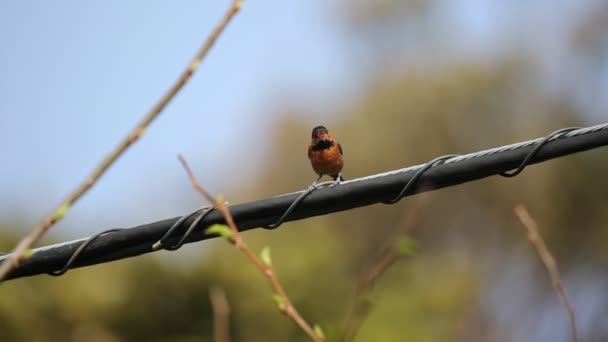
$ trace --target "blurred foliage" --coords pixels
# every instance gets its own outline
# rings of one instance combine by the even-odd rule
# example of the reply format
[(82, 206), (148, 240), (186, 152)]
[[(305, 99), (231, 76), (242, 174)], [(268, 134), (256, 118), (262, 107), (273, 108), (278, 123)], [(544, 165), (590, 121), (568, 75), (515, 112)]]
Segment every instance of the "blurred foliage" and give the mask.
[[(250, 231), (243, 235), (255, 251), (271, 245), (274, 266), (296, 308), (311, 324), (319, 323), (329, 340), (340, 340), (344, 318), (353, 300), (353, 292), (360, 273), (374, 265), (379, 249), (399, 239), (405, 229), (419, 241), (416, 255), (396, 263), (378, 282), (369, 300), (373, 309), (361, 328), (358, 341), (526, 341), (546, 311), (546, 302), (556, 302), (546, 277), (511, 209), (519, 202), (527, 204), (564, 273), (574, 284), (606, 281), (608, 222), (608, 161), (602, 149), (531, 167), (513, 180), (495, 177), (410, 198), (392, 206), (378, 205), (292, 223), (276, 231)], [(324, 123), (344, 146), (346, 179), (422, 163), (439, 155), (475, 151), (543, 135), (561, 127), (585, 124), (585, 116), (568, 95), (551, 93), (525, 51), (516, 50), (495, 60), (447, 58), (440, 64), (380, 64), (361, 77), (361, 86), (353, 97), (336, 108), (327, 109), (325, 122), (311, 122), (304, 109), (279, 114), (270, 140), (283, 142), (263, 148), (264, 170), (259, 178), (250, 180), (249, 198), (259, 198), (304, 188), (315, 178), (304, 155), (311, 127)], [(207, 292), (212, 284), (224, 288), (231, 306), (231, 333), (235, 341), (306, 341), (305, 336), (277, 311), (264, 277), (222, 238), (193, 246), (187, 246), (178, 253), (162, 252), (129, 260), (72, 271), (59, 278), (41, 276), (7, 282), (0, 287), (0, 340), (5, 341), (212, 341), (212, 314)], [(375, 38), (400, 39), (400, 27), (385, 24), (418, 17), (427, 26), (439, 17), (430, 15), (442, 2), (433, 1), (385, 1), (356, 1), (349, 7), (354, 36), (361, 36), (375, 48)], [(581, 54), (607, 50), (605, 16), (595, 13), (587, 25), (573, 27), (571, 48)], [(608, 336), (598, 316), (584, 316), (586, 340), (600, 340)], [(4, 220), (2, 246), (5, 251), (16, 238), (8, 233), (19, 224)], [(497, 282), (517, 283), (527, 296), (512, 292), (496, 293)], [(580, 315), (584, 315), (586, 301), (574, 300)], [(567, 337), (566, 324), (561, 320), (554, 325)], [(607, 296), (593, 298), (607, 306)], [(599, 59), (589, 59), (596, 68)], [(397, 30), (387, 37), (386, 30)]]

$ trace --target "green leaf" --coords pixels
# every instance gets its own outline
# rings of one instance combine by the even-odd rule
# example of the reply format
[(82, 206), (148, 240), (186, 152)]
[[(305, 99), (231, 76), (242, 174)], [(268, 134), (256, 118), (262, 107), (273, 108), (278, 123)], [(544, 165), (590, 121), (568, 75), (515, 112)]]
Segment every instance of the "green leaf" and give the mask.
[(285, 309), (285, 305), (283, 299), (280, 295), (276, 294), (273, 295), (273, 300), (279, 309), (279, 310), (284, 311)]
[(396, 241), (395, 248), (397, 253), (403, 256), (412, 256), (416, 253), (418, 248), (418, 244), (415, 240), (408, 237), (402, 237)]
[(265, 246), (261, 251), (259, 255), (264, 264), (271, 268), (272, 264), (270, 249), (268, 246)]
[(215, 224), (205, 229), (205, 233), (210, 234), (216, 234), (230, 241), (233, 241), (233, 233), (230, 228), (226, 225), (222, 224)]
[(326, 339), (322, 329), (321, 328), (318, 324), (315, 324), (313, 328), (314, 331), (317, 336), (318, 337), (323, 340), (325, 340)]

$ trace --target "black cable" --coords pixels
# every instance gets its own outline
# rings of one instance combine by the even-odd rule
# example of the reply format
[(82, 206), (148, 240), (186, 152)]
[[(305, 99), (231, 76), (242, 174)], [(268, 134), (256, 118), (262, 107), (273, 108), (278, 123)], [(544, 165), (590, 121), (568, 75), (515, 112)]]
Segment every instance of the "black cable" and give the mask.
[[(528, 165), (574, 153), (608, 145), (608, 124), (574, 130), (568, 129), (557, 131), (547, 137), (460, 156), (436, 159), (426, 164), (342, 182), (339, 186), (319, 188), (300, 199), (286, 216), (287, 211), (304, 192), (299, 192), (230, 206), (231, 213), (241, 231), (269, 225), (282, 221), (290, 221), (342, 211), (382, 202), (390, 203), (402, 197), (451, 186), (495, 175), (499, 175), (515, 169), (511, 174), (518, 174)], [(177, 248), (183, 244), (207, 239), (216, 236), (206, 234), (203, 228), (216, 223), (224, 223), (223, 217), (215, 210), (198, 209), (195, 213), (127, 229), (113, 229), (111, 234), (104, 232), (92, 237), (39, 248), (7, 277), (15, 278), (50, 272), (59, 273), (64, 269), (86, 266), (125, 258), (155, 251), (154, 244), (160, 242), (160, 247), (168, 249)], [(0, 262), (4, 262), (8, 256), (0, 254)]]
[[(398, 202), (415, 186), (420, 176), (430, 168), (440, 163), (457, 156), (452, 154), (438, 157), (427, 163), (423, 167), (419, 168), (397, 196), (387, 201), (383, 201), (384, 204), (394, 204)], [(540, 141), (528, 155), (524, 159), (517, 169), (500, 173), (501, 176), (508, 177), (513, 177), (519, 174), (527, 166), (529, 162), (548, 141), (564, 133), (580, 129), (580, 127), (570, 127), (558, 130), (550, 134)], [(277, 222), (263, 227), (261, 228), (270, 229), (275, 229), (279, 227), (302, 200), (315, 190), (317, 189), (316, 182), (300, 195), (288, 208)]]
[(506, 171), (498, 174), (504, 177), (513, 177), (517, 175), (524, 170), (524, 169), (528, 164), (531, 159), (535, 157), (539, 150), (549, 141), (565, 133), (580, 129), (580, 127), (568, 127), (570, 128), (565, 128), (555, 131), (547, 136), (538, 143), (530, 153), (526, 156), (517, 169), (510, 171), (512, 172)]
[[(165, 249), (166, 250), (173, 251), (182, 247), (186, 239), (192, 232), (196, 226), (210, 211), (214, 209), (213, 207), (208, 207), (206, 208), (199, 209), (188, 215), (186, 215), (177, 220), (165, 234), (162, 238), (153, 245), (153, 250)], [(107, 234), (123, 230), (119, 228), (114, 229), (110, 229), (99, 233), (88, 238), (81, 243), (71, 256), (67, 263), (59, 270), (49, 272), (48, 274), (52, 276), (61, 276), (67, 272), (75, 261), (92, 241), (100, 237)], [(178, 242), (176, 245), (168, 245), (166, 242), (177, 229), (189, 218), (194, 216), (196, 216), (196, 218), (189, 227)]]
[(303, 200), (314, 191), (322, 187), (339, 185), (339, 182), (331, 182), (318, 184), (315, 182), (299, 195), (290, 205), (280, 218), (274, 223), (268, 225), (262, 226), (262, 228), (272, 230), (277, 228), (283, 224), (287, 218), (299, 204)]
[[(199, 209), (188, 215), (182, 217), (174, 223), (171, 227), (160, 240), (155, 243), (152, 247), (155, 251), (162, 248), (166, 250), (173, 251), (178, 249), (182, 247), (188, 237), (192, 232), (199, 222), (207, 216), (215, 207), (207, 207), (205, 208)], [(186, 231), (175, 245), (168, 245), (167, 242), (172, 235), (185, 221), (192, 217), (196, 217), (194, 221), (190, 225)]]
[(414, 186), (418, 183), (418, 181), (423, 174), (425, 172), (432, 167), (442, 163), (443, 162), (459, 155), (446, 155), (438, 157), (427, 163), (422, 167), (417, 170), (414, 174), (408, 181), (398, 195), (391, 199), (387, 201), (383, 201), (382, 203), (387, 204), (394, 204), (398, 202), (405, 196), (409, 195)]
[(64, 267), (59, 270), (49, 272), (48, 274), (52, 276), (60, 276), (67, 272), (75, 261), (85, 249), (88, 245), (96, 239), (104, 235), (119, 231), (124, 229), (110, 229), (99, 233), (90, 237), (83, 242), (76, 250), (72, 255), (68, 261), (64, 266)]

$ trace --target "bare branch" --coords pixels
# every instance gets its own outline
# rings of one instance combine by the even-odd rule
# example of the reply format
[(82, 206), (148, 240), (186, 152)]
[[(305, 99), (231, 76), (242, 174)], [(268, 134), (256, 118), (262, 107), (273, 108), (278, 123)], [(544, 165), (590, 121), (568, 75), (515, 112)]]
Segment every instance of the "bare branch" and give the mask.
[(388, 270), (392, 266), (397, 262), (404, 258), (405, 254), (399, 252), (396, 245), (397, 236), (407, 236), (414, 228), (415, 224), (418, 220), (418, 215), (423, 207), (428, 203), (430, 197), (424, 196), (418, 201), (414, 202), (415, 205), (408, 211), (401, 223), (395, 225), (393, 231), (387, 234), (387, 238), (383, 243), (382, 251), (378, 257), (373, 260), (373, 264), (369, 265), (361, 274), (356, 284), (352, 303), (350, 309), (346, 315), (342, 330), (343, 340), (347, 342), (354, 341), (362, 326), (372, 309), (372, 305), (369, 300), (369, 296), (372, 292), (376, 283)]
[(562, 284), (561, 278), (556, 261), (546, 246), (538, 230), (536, 223), (523, 205), (517, 205), (514, 209), (516, 215), (528, 231), (528, 237), (530, 241), (535, 248), (550, 277), (552, 285), (558, 297), (564, 306), (569, 317), (571, 332), (571, 341), (578, 342), (578, 338), (576, 324), (576, 316), (575, 311), (568, 298), (565, 289)]
[(48, 216), (19, 242), (12, 252), (10, 258), (0, 265), (0, 283), (14, 269), (18, 267), (23, 258), (37, 241), (53, 226), (64, 217), (71, 208), (99, 179), (120, 156), (144, 134), (145, 130), (189, 80), (216, 41), (230, 21), (242, 6), (242, 0), (235, 0), (231, 5), (223, 18), (201, 47), (192, 61), (182, 73), (176, 82), (139, 123), (110, 154), (108, 154), (92, 172), (87, 179), (78, 186), (59, 206), (53, 213)]
[(197, 179), (190, 167), (185, 158), (182, 154), (178, 154), (178, 159), (187, 173), (193, 187), (211, 203), (215, 203), (216, 199), (209, 193), (205, 190)]
[(194, 188), (212, 203), (214, 204), (216, 208), (223, 216), (227, 224), (230, 228), (233, 234), (232, 238), (227, 240), (234, 245), (237, 249), (243, 252), (267, 279), (273, 291), (278, 297), (280, 302), (278, 306), (281, 312), (295, 322), (298, 327), (310, 337), (310, 339), (316, 342), (324, 342), (324, 339), (318, 336), (308, 323), (304, 320), (290, 301), (287, 295), (275, 274), (273, 267), (268, 263), (266, 263), (255, 253), (249, 248), (242, 238), (231, 214), (229, 209), (222, 198), (213, 198), (204, 188), (193, 173), (186, 160), (181, 154), (178, 157), (189, 177)]
[(230, 342), (229, 321), (230, 307), (223, 289), (219, 287), (213, 286), (209, 290), (209, 296), (213, 311), (214, 323), (214, 342)]

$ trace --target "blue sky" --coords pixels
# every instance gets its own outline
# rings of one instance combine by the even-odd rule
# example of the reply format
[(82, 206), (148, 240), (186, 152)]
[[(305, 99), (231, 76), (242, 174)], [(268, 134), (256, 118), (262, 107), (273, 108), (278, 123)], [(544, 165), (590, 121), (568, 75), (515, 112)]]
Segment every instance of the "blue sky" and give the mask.
[[(145, 4), (119, 1), (89, 2), (60, 1), (31, 4), (27, 2), (0, 2), (0, 37), (3, 47), (0, 51), (0, 94), (0, 120), (3, 167), (0, 178), (0, 214), (6, 218), (20, 216), (28, 227), (53, 208), (141, 118), (177, 77), (229, 5), (229, 1), (152, 1)], [(184, 196), (178, 190), (190, 191), (176, 157), (180, 151), (189, 158), (200, 176), (215, 192), (220, 190), (230, 174), (214, 165), (242, 166), (246, 161), (254, 175), (258, 165), (249, 163), (252, 154), (242, 149), (244, 143), (249, 150), (252, 134), (273, 122), (272, 112), (281, 98), (297, 92), (314, 97), (318, 106), (332, 97), (348, 77), (344, 44), (330, 16), (331, 8), (318, 1), (290, 2), (260, 2), (248, 1), (220, 39), (193, 79), (153, 124), (143, 139), (128, 152), (75, 208), (61, 225), (68, 227), (67, 234), (79, 236), (109, 226), (134, 224), (177, 215), (183, 212), (183, 203), (192, 203), (196, 198), (194, 194)], [(241, 146), (242, 155), (227, 154)]]
[[(113, 0), (100, 2), (58, 1), (50, 2), (0, 1), (0, 128), (1, 168), (0, 175), (0, 216), (6, 220), (22, 220), (21, 225), (27, 230), (56, 206), (131, 129), (175, 80), (229, 5), (229, 1), (151, 1), (146, 4)], [(234, 177), (230, 170), (241, 170), (245, 164), (252, 179), (260, 169), (253, 159), (259, 146), (251, 143), (256, 135), (275, 121), (279, 104), (295, 101), (306, 109), (327, 109), (356, 92), (356, 84), (374, 67), (373, 51), (365, 50), (344, 28), (345, 15), (342, 1), (257, 1), (249, 0), (218, 42), (193, 79), (178, 95), (140, 141), (121, 158), (55, 230), (62, 236), (78, 237), (110, 227), (125, 227), (183, 214), (198, 198), (189, 187), (176, 156), (180, 152), (186, 155), (199, 176), (212, 191), (225, 191), (249, 180)], [(560, 39), (559, 30), (567, 16), (573, 17), (587, 7), (560, 0), (560, 10), (551, 11), (555, 2), (544, 0), (530, 4), (459, 0), (442, 4), (440, 25), (434, 28), (442, 54), (459, 53), (493, 56), (515, 46), (537, 46), (542, 40), (544, 52), (558, 51), (544, 56), (559, 57), (559, 49), (551, 50), (552, 42)], [(311, 113), (309, 127), (303, 127), (303, 142), (307, 137), (309, 129), (324, 120)], [(422, 37), (411, 53), (430, 54)]]

